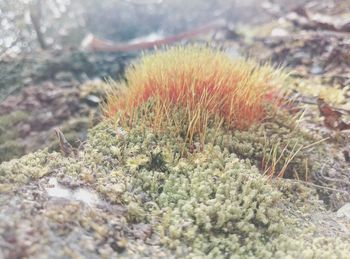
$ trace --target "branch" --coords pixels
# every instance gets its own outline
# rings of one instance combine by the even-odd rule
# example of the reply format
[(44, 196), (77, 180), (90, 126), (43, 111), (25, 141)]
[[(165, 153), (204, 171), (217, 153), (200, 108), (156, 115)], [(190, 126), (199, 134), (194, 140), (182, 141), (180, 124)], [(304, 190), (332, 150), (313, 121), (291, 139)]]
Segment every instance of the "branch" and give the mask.
[(158, 40), (141, 42), (137, 43), (114, 43), (104, 40), (96, 38), (94, 35), (90, 35), (85, 38), (82, 43), (83, 48), (91, 51), (100, 52), (124, 52), (148, 49), (165, 45), (168, 45), (181, 40), (193, 38), (201, 34), (204, 34), (209, 32), (223, 27), (225, 23), (221, 20), (197, 28), (189, 31), (180, 33), (176, 35), (174, 35)]
[(30, 10), (30, 18), (32, 23), (41, 49), (46, 49), (48, 48), (46, 43), (44, 39), (43, 33), (42, 33), (40, 24), (41, 16), (41, 6), (42, 8), (41, 2), (42, 4), (41, 0), (38, 0), (34, 3), (36, 4), (31, 5)]

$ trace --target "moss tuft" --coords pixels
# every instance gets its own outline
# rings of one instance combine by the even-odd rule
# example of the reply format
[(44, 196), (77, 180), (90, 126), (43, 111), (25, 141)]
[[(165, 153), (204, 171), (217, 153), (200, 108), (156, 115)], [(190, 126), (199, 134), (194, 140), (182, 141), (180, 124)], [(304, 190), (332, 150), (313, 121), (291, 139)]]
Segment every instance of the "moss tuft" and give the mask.
[(144, 56), (138, 63), (128, 69), (126, 73), (127, 88), (120, 85), (112, 89), (107, 96), (107, 103), (105, 107), (106, 117), (119, 119), (124, 126), (133, 127), (138, 124), (144, 124), (158, 131), (162, 131), (167, 128), (172, 127), (178, 135), (183, 137), (185, 142), (192, 143), (194, 135), (198, 135), (203, 145), (206, 135), (206, 130), (209, 125), (214, 128), (224, 124), (231, 129), (246, 129), (265, 118), (267, 106), (276, 108), (278, 104), (278, 89), (283, 85), (284, 77), (280, 71), (275, 70), (268, 66), (261, 66), (250, 60), (233, 60), (224, 53), (217, 50), (199, 46), (188, 46), (186, 47), (175, 47), (149, 55)]

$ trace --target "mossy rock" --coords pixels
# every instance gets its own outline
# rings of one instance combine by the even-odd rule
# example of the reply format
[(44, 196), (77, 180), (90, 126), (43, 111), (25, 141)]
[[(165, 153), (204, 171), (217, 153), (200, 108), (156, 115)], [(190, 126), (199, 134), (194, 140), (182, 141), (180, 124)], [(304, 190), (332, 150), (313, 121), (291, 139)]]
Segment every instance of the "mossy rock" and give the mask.
[[(60, 179), (69, 178), (69, 185), (84, 184), (95, 190), (110, 204), (119, 204), (127, 207), (126, 218), (128, 224), (151, 224), (154, 236), (158, 236), (160, 245), (171, 250), (174, 257), (243, 258), (301, 258), (330, 258), (331, 253), (334, 258), (346, 258), (350, 247), (349, 241), (343, 239), (323, 236), (317, 238), (313, 236), (315, 225), (307, 220), (307, 212), (324, 210), (324, 205), (320, 205), (316, 194), (313, 190), (281, 180), (277, 181), (263, 176), (255, 165), (256, 159), (242, 159), (242, 154), (238, 154), (218, 142), (207, 143), (202, 151), (198, 150), (182, 158), (179, 154), (179, 146), (177, 140), (166, 134), (160, 134), (140, 126), (126, 132), (109, 122), (104, 122), (92, 129), (87, 142), (77, 156), (65, 157), (58, 153), (50, 153), (44, 150), (0, 165), (0, 183), (8, 193), (8, 184), (22, 185), (51, 174)], [(260, 136), (243, 138), (245, 142), (254, 141)], [(246, 132), (233, 132), (231, 138), (246, 134)], [(136, 257), (144, 256), (141, 251)]]

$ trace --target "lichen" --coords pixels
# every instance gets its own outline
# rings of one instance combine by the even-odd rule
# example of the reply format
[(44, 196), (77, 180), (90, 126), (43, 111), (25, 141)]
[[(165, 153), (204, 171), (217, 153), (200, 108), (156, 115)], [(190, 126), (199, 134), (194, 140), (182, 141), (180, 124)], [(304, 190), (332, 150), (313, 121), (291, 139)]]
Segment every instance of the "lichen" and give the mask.
[(140, 189), (152, 197), (151, 205), (154, 201), (157, 206), (151, 206), (151, 213), (156, 216), (161, 223), (157, 228), (163, 239), (164, 243), (175, 249), (180, 245), (185, 246), (179, 255), (183, 255), (192, 252), (189, 248), (197, 248), (196, 253), (203, 255), (208, 253), (213, 255), (232, 254), (238, 254), (240, 249), (248, 245), (250, 239), (259, 240), (278, 233), (283, 228), (282, 211), (277, 206), (280, 196), (279, 192), (266, 183), (266, 179), (262, 179), (257, 170), (227, 151), (223, 151), (217, 146), (208, 146), (205, 152), (194, 156), (190, 162), (181, 161), (166, 174), (155, 171), (141, 170), (135, 184), (142, 187)]
[(49, 153), (46, 150), (40, 151), (26, 155), (19, 159), (15, 159), (7, 162), (3, 162), (0, 166), (0, 183), (10, 183), (23, 184), (28, 182), (31, 180), (38, 179), (50, 173), (50, 166), (52, 161), (57, 158), (58, 153), (47, 154)]
[[(345, 241), (327, 237), (316, 239), (312, 236), (312, 224), (303, 220), (303, 206), (318, 199), (314, 192), (305, 187), (301, 188), (285, 181), (277, 185), (262, 174), (256, 166), (256, 160), (237, 154), (239, 150), (219, 141), (212, 143), (207, 143), (202, 151), (197, 151), (185, 157), (180, 157), (177, 140), (166, 134), (157, 134), (151, 129), (137, 127), (123, 135), (119, 134), (110, 122), (104, 122), (92, 129), (86, 144), (76, 157), (64, 157), (57, 153), (49, 153), (44, 150), (0, 165), (0, 190), (7, 192), (12, 191), (8, 187), (9, 183), (23, 184), (33, 179), (37, 179), (49, 174), (56, 174), (60, 180), (68, 176), (72, 185), (82, 183), (95, 189), (110, 203), (127, 206), (126, 218), (129, 224), (144, 223), (153, 225), (154, 233), (159, 235), (161, 244), (173, 250), (177, 257), (194, 257), (225, 258), (229, 255), (235, 255), (239, 258), (297, 258), (301, 255), (306, 258), (325, 258), (332, 253), (333, 258), (345, 258), (350, 244)], [(232, 134), (231, 139), (241, 139), (242, 143), (254, 142), (262, 136), (257, 130), (257, 136), (253, 136), (251, 132), (236, 132)], [(260, 129), (268, 129), (266, 125)], [(52, 220), (57, 220), (54, 214)]]

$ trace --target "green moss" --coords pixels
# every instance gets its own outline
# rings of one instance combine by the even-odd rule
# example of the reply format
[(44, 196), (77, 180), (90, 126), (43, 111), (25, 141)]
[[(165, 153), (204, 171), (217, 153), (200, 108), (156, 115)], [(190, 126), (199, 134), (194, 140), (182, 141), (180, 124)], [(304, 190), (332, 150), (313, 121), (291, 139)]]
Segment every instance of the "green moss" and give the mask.
[(59, 159), (57, 153), (48, 154), (47, 151), (38, 151), (38, 152), (27, 155), (19, 159), (12, 160), (7, 162), (3, 162), (0, 166), (0, 183), (14, 183), (23, 184), (33, 179), (38, 179), (50, 173), (50, 168), (53, 161)]
[[(319, 140), (300, 130), (293, 119), (283, 114), (277, 114), (275, 118), (269, 119), (264, 122), (254, 126), (245, 131), (235, 131), (231, 134), (224, 130), (218, 131), (208, 131), (209, 139), (215, 138), (215, 143), (220, 146), (227, 148), (229, 152), (237, 154), (241, 158), (248, 159), (254, 164), (263, 172), (277, 176), (281, 171), (286, 170), (283, 174), (283, 178), (293, 178), (305, 180), (308, 177), (312, 176), (312, 172), (316, 171), (320, 166), (318, 161), (324, 152), (324, 146), (315, 144)], [(316, 153), (311, 151), (317, 150)]]
[[(228, 254), (237, 253), (240, 248), (248, 245), (250, 239), (260, 240), (278, 233), (283, 228), (282, 213), (277, 206), (281, 194), (262, 179), (257, 170), (227, 151), (222, 151), (217, 147), (207, 147), (206, 152), (194, 156), (190, 162), (181, 161), (178, 165), (169, 169), (169, 173), (152, 172), (141, 170), (135, 184), (155, 201), (157, 205), (156, 209), (152, 207), (151, 214), (155, 215), (160, 218), (161, 223), (157, 228), (163, 239), (163, 242), (171, 247), (176, 248), (179, 242), (185, 243), (187, 247), (180, 253), (189, 253), (188, 247), (195, 247), (203, 254), (211, 253)], [(236, 240), (236, 244), (224, 245), (229, 240)], [(213, 158), (217, 162), (213, 164)]]
[(7, 192), (9, 183), (23, 183), (54, 173), (58, 176), (70, 177), (70, 184), (84, 182), (97, 191), (111, 204), (124, 204), (127, 208), (126, 217), (129, 224), (142, 223), (151, 224), (155, 235), (159, 235), (162, 245), (173, 249), (175, 256), (193, 258), (197, 257), (224, 258), (231, 256), (239, 258), (314, 258), (346, 258), (350, 243), (340, 239), (322, 237), (314, 238), (315, 226), (305, 219), (307, 212), (303, 209), (306, 205), (315, 210), (323, 208), (317, 201), (317, 196), (313, 190), (285, 181), (275, 182), (264, 177), (256, 166), (259, 156), (244, 148), (244, 152), (239, 149), (240, 145), (259, 150), (263, 148), (257, 141), (265, 141), (264, 134), (270, 139), (287, 138), (284, 134), (295, 134), (287, 127), (281, 129), (282, 135), (278, 135), (278, 129), (268, 122), (261, 125), (255, 136), (253, 130), (246, 132), (234, 132), (210, 142), (210, 137), (202, 151), (187, 152), (187, 156), (180, 158), (179, 140), (167, 134), (155, 134), (149, 129), (138, 127), (124, 134), (106, 121), (91, 130), (86, 144), (77, 157), (63, 157), (58, 153), (50, 153), (42, 151), (0, 165), (0, 182)]

